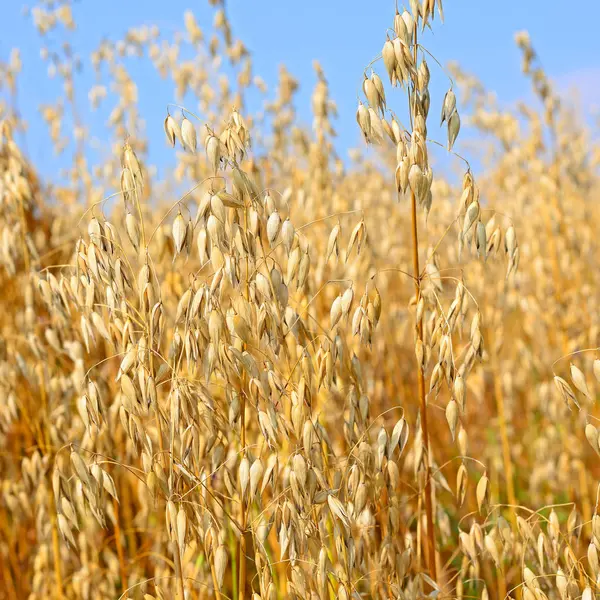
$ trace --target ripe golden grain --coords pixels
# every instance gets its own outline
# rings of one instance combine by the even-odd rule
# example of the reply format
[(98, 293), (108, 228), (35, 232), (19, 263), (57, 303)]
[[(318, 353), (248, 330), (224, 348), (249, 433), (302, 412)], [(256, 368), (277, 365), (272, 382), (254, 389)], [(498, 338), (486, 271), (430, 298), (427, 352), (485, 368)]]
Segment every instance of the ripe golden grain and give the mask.
[[(44, 186), (18, 145), (24, 123), (12, 104), (21, 65), (17, 51), (0, 68), (0, 135), (0, 275), (3, 284), (0, 349), (0, 552), (0, 598), (254, 598), (508, 598), (593, 598), (597, 588), (600, 523), (594, 489), (600, 446), (595, 403), (600, 382), (598, 280), (598, 168), (600, 152), (555, 92), (525, 32), (515, 37), (540, 107), (524, 105), (516, 112), (499, 108), (475, 79), (451, 64), (452, 81), (425, 50), (427, 31), (443, 13), (441, 0), (410, 0), (408, 9), (391, 14), (380, 57), (364, 70), (356, 67), (359, 129), (378, 160), (356, 151), (346, 166), (333, 150), (335, 107), (323, 68), (316, 62), (312, 132), (299, 125), (293, 110), (298, 83), (284, 68), (264, 110), (273, 126), (267, 137), (259, 114), (248, 113), (246, 96), (265, 84), (252, 76), (252, 56), (232, 32), (223, 0), (215, 0), (214, 30), (204, 30), (188, 10), (182, 36), (151, 26), (130, 30), (120, 42), (103, 41), (90, 58), (99, 79), (88, 93), (92, 107), (101, 106), (110, 88), (120, 98), (109, 118), (108, 139), (119, 140), (108, 159), (88, 165), (89, 133), (75, 110), (78, 58), (70, 49), (41, 51), (52, 75), (62, 79), (65, 98), (40, 110), (58, 152), (73, 144), (73, 163), (67, 183)], [(126, 71), (124, 57), (135, 54), (172, 79), (177, 97), (193, 97), (203, 121), (184, 109), (169, 109), (162, 127), (177, 163), (161, 183), (148, 161), (135, 82)], [(64, 2), (43, 2), (30, 11), (36, 28), (47, 37), (75, 26), (75, 8)], [(480, 143), (490, 163), (475, 173), (461, 139), (459, 110), (493, 141)], [(462, 184), (444, 180), (430, 156), (433, 145), (445, 146), (463, 170)], [(443, 84), (444, 96), (429, 95), (434, 80)], [(428, 116), (441, 114), (440, 129)]]

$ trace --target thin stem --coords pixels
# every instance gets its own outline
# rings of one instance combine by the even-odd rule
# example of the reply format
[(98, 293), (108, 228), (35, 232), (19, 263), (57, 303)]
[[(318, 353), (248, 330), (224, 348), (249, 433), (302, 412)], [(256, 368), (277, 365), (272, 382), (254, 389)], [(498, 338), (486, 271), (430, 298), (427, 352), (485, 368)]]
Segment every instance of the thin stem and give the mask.
[[(239, 600), (244, 600), (245, 596), (246, 570), (246, 541), (245, 536), (247, 525), (247, 505), (243, 489), (240, 497), (241, 505), (241, 526), (242, 530), (240, 534), (238, 558), (239, 558), (238, 583), (238, 596)], [(246, 422), (245, 418), (246, 404), (246, 395), (244, 390), (246, 383), (245, 371), (242, 378), (242, 386), (240, 402), (240, 441), (242, 457), (246, 457)], [(247, 301), (249, 301), (249, 257), (247, 252), (245, 261), (246, 267), (245, 296)], [(244, 224), (246, 235), (248, 231), (248, 206), (246, 205), (244, 211)], [(246, 350), (245, 342), (242, 349)]]
[[(425, 389), (424, 372), (419, 364), (417, 371), (418, 375), (418, 393), (420, 409), (420, 419), (423, 438), (425, 465), (425, 505), (427, 525), (427, 549), (428, 563), (432, 579), (437, 580), (436, 556), (435, 551), (435, 536), (432, 495), (430, 450)], [(415, 281), (416, 300), (419, 301), (421, 290), (421, 278), (419, 262), (419, 246), (418, 237), (417, 206), (415, 193), (411, 189), (412, 248), (412, 254), (413, 270)], [(417, 23), (415, 20), (414, 33), (414, 42), (413, 49), (415, 66), (418, 59)], [(417, 342), (423, 343), (423, 326), (422, 321), (418, 321), (416, 325)], [(410, 102), (411, 118), (412, 123), (412, 102)]]
[(591, 347), (593, 348), (588, 348), (579, 350), (572, 352), (560, 357), (552, 363), (552, 368), (554, 374), (554, 366), (560, 361), (573, 356), (588, 352), (598, 352), (600, 349), (600, 347)]
[[(425, 450), (425, 502), (427, 525), (427, 553), (429, 567), (433, 581), (437, 579), (437, 573), (435, 555), (435, 538), (433, 514), (430, 460), (429, 439), (425, 390), (424, 374), (420, 364), (418, 368), (418, 393), (420, 409), (420, 418), (423, 437), (423, 443)], [(412, 240), (413, 271), (415, 275), (415, 289), (418, 302), (420, 296), (419, 255), (417, 214), (416, 199), (415, 194), (411, 191)], [(417, 340), (423, 344), (423, 331), (422, 320), (416, 323)]]
[(127, 577), (127, 571), (126, 571), (124, 554), (121, 536), (121, 532), (119, 510), (119, 505), (116, 499), (113, 498), (113, 506), (115, 517), (115, 538), (121, 578), (121, 589), (124, 590), (128, 588)]

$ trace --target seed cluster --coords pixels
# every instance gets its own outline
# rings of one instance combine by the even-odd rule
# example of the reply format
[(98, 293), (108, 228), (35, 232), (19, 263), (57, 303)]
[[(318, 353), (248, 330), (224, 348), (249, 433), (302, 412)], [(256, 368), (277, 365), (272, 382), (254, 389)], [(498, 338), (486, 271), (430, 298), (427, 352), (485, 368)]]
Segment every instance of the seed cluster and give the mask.
[[(165, 34), (152, 25), (130, 30), (120, 42), (104, 40), (90, 58), (98, 79), (87, 95), (92, 110), (107, 108), (110, 152), (93, 163), (93, 141), (78, 109), (78, 70), (83, 62), (68, 43), (53, 43), (76, 27), (76, 4), (42, 1), (29, 13), (43, 40), (41, 56), (64, 89), (59, 103), (39, 107), (56, 151), (72, 150), (72, 164), (53, 186), (41, 179), (20, 146), (26, 124), (13, 97), (21, 67), (18, 51), (0, 66), (0, 446), (0, 598), (155, 599), (499, 598), (592, 600), (600, 584), (600, 519), (595, 492), (600, 436), (594, 403), (600, 389), (600, 327), (596, 204), (600, 153), (555, 93), (525, 32), (515, 36), (542, 112), (526, 105), (513, 112), (498, 107), (480, 83), (453, 64), (445, 72), (421, 44), (443, 11), (441, 0), (414, 0), (394, 14), (379, 57), (364, 70), (356, 118), (363, 139), (375, 152), (356, 151), (348, 165), (334, 151), (336, 109), (323, 68), (316, 62), (312, 131), (298, 124), (294, 108), (298, 82), (282, 67), (274, 91), (252, 72), (252, 56), (231, 30), (224, 1), (213, 0), (214, 24), (206, 30), (186, 11), (183, 32)], [(147, 59), (161, 76), (171, 79), (180, 104), (169, 104), (163, 123), (143, 125), (132, 63)], [(484, 167), (478, 175), (456, 150), (460, 131), (459, 107), (488, 139), (478, 148)], [(147, 128), (172, 150), (174, 165), (163, 180), (149, 162)], [(464, 167), (458, 186), (436, 173), (429, 151), (437, 143)], [(249, 91), (265, 94), (264, 112), (251, 115), (245, 106)], [(430, 80), (452, 76), (444, 97), (430, 97)], [(405, 102), (408, 124), (396, 118)], [(442, 129), (428, 119), (433, 105)]]

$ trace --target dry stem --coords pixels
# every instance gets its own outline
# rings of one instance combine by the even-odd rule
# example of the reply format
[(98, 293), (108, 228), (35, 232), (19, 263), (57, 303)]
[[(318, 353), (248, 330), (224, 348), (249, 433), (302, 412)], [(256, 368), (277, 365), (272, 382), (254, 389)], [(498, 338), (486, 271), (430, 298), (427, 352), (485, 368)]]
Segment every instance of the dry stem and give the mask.
[[(433, 515), (429, 441), (424, 375), (420, 364), (418, 370), (418, 393), (420, 408), (420, 418), (423, 437), (423, 443), (425, 450), (425, 499), (427, 526), (427, 555), (432, 579), (437, 580), (437, 573), (435, 555), (435, 536)], [(415, 288), (418, 303), (420, 292), (420, 279), (417, 210), (415, 193), (411, 191), (412, 237), (412, 248), (413, 270), (415, 277)], [(418, 341), (423, 342), (423, 329), (422, 324), (419, 320), (416, 325)]]

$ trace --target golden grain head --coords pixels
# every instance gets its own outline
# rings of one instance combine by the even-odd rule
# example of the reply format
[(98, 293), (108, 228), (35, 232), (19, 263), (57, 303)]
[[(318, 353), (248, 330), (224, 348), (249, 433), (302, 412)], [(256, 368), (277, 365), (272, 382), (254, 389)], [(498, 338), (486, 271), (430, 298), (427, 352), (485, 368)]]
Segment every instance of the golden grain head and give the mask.
[[(251, 55), (228, 21), (234, 7), (212, 0), (213, 28), (189, 10), (175, 36), (152, 25), (129, 30), (120, 41), (103, 40), (91, 54), (94, 86), (82, 91), (76, 48), (54, 43), (77, 25), (75, 4), (40, 1), (28, 14), (47, 43), (39, 55), (62, 86), (62, 98), (39, 107), (53, 148), (71, 159), (66, 177), (47, 180), (38, 176), (21, 143), (26, 118), (16, 93), (22, 67), (17, 49), (0, 66), (0, 275), (3, 284), (0, 347), (0, 599), (208, 598), (265, 599), (521, 597), (528, 600), (595, 598), (599, 573), (600, 525), (596, 494), (600, 437), (596, 402), (600, 389), (599, 246), (597, 233), (600, 148), (551, 84), (526, 31), (515, 36), (536, 100), (514, 109), (500, 106), (475, 77), (429, 53), (427, 45), (444, 14), (441, 0), (410, 0), (406, 8), (391, 14), (374, 63), (355, 66), (360, 147), (343, 163), (334, 146), (337, 110), (323, 66), (315, 61), (311, 130), (296, 117), (298, 83), (283, 66), (271, 88), (255, 73)], [(163, 89), (166, 116), (162, 126), (173, 159), (159, 180), (148, 156), (161, 122), (143, 125), (135, 70), (127, 59), (135, 55), (174, 87)], [(87, 96), (94, 110), (108, 102), (108, 89), (119, 100), (107, 113), (107, 153), (91, 165), (95, 142), (74, 101)], [(442, 146), (461, 175), (445, 177), (433, 150)], [(475, 142), (463, 140), (462, 120), (481, 134)], [(247, 100), (258, 92), (265, 104), (253, 113)], [(442, 121), (431, 123), (430, 108)]]

